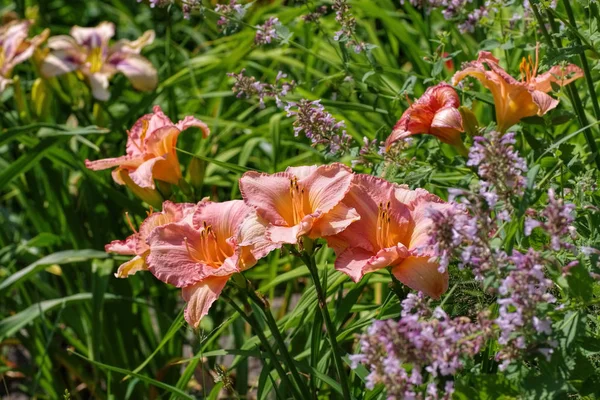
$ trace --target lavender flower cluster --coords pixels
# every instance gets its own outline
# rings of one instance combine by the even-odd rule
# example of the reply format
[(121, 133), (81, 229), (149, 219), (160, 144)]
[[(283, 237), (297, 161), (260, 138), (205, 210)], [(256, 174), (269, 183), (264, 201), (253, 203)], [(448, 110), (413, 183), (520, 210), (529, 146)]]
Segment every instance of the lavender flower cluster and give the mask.
[(548, 206), (541, 212), (542, 222), (533, 218), (528, 218), (525, 222), (525, 236), (531, 235), (533, 229), (539, 227), (549, 235), (551, 239), (551, 248), (557, 252), (563, 248), (572, 249), (574, 245), (562, 239), (566, 237), (570, 237), (574, 238), (576, 231), (573, 225), (574, 219), (573, 212), (576, 207), (572, 204), (564, 204), (561, 199), (557, 199), (553, 189), (550, 189), (548, 193)]
[(502, 281), (498, 290), (499, 296), (497, 302), (499, 306), (499, 315), (495, 322), (500, 331), (498, 342), (501, 346), (499, 351), (496, 355), (496, 360), (501, 361), (499, 368), (504, 371), (514, 359), (519, 359), (527, 349), (536, 349), (549, 359), (557, 342), (550, 338), (552, 331), (551, 320), (538, 310), (540, 305), (553, 303), (557, 300), (549, 292), (553, 282), (544, 275), (544, 265), (548, 262), (537, 252), (531, 249), (527, 253), (522, 254), (516, 251), (509, 257), (510, 265), (514, 267)]
[[(194, 9), (198, 9), (201, 5), (201, 0), (183, 0), (181, 5), (183, 13), (185, 19), (191, 19), (191, 13)], [(149, 4), (151, 8), (163, 8), (169, 6), (175, 2), (172, 0), (149, 0)], [(140, 3), (144, 0), (138, 0), (138, 3)]]
[[(496, 132), (491, 132), (485, 137), (478, 137), (470, 151), (468, 164), (478, 167), (480, 193), (455, 190), (451, 192), (452, 197), (461, 204), (462, 210), (458, 208), (430, 214), (433, 222), (432, 236), (429, 245), (435, 251), (441, 270), (445, 270), (453, 258), (459, 259), (459, 267), (471, 269), (476, 279), (486, 283), (486, 289), (498, 296), (499, 315), (494, 322), (500, 333), (499, 341), (500, 349), (496, 358), (505, 369), (511, 362), (522, 357), (525, 350), (536, 350), (548, 358), (556, 343), (549, 337), (552, 333), (551, 321), (538, 310), (554, 302), (555, 298), (549, 293), (553, 282), (544, 275), (545, 267), (557, 262), (552, 254), (546, 254), (530, 249), (523, 253), (514, 250), (510, 256), (492, 241), (499, 230), (499, 222), (508, 220), (512, 200), (521, 198), (524, 192), (526, 163), (514, 150), (514, 135), (508, 134), (502, 136)], [(572, 211), (574, 206), (557, 199), (551, 188), (548, 194), (548, 204), (540, 214), (542, 222), (531, 219), (526, 223), (525, 234), (529, 235), (534, 227), (540, 227), (551, 236), (552, 250), (574, 247), (566, 243), (574, 231)], [(497, 198), (504, 199), (503, 203), (496, 203)]]
[(346, 47), (352, 47), (357, 54), (367, 49), (367, 45), (363, 42), (359, 42), (354, 39), (356, 28), (356, 20), (351, 11), (351, 6), (349, 5), (347, 0), (334, 0), (332, 7), (332, 9), (337, 13), (335, 18), (342, 28), (334, 33), (334, 40), (344, 43)]
[(522, 196), (526, 187), (526, 178), (522, 175), (528, 170), (525, 160), (518, 155), (513, 146), (516, 142), (514, 133), (503, 134), (493, 130), (487, 137), (481, 136), (474, 137), (474, 144), (470, 150), (467, 165), (478, 167), (478, 174), (480, 178), (480, 193), (487, 201), (490, 207), (494, 207), (498, 200), (503, 200), (508, 207), (510, 204), (510, 199), (515, 196)]
[(257, 26), (257, 31), (255, 37), (255, 45), (262, 45), (269, 44), (274, 41), (278, 39), (278, 35), (276, 29), (277, 26), (281, 25), (277, 17), (271, 17), (262, 25)]
[(235, 0), (230, 0), (229, 4), (217, 4), (215, 8), (216, 12), (222, 14), (217, 22), (217, 25), (220, 31), (225, 34), (237, 30), (238, 26), (237, 21), (244, 17), (245, 12), (245, 8)]
[(265, 108), (265, 98), (274, 98), (278, 107), (282, 108), (286, 105), (280, 98), (287, 95), (296, 85), (295, 81), (283, 81), (288, 76), (280, 71), (279, 70), (274, 84), (268, 84), (258, 81), (254, 77), (245, 75), (245, 69), (242, 69), (239, 74), (233, 73), (228, 73), (228, 76), (234, 78), (235, 82), (232, 88), (233, 92), (236, 93), (238, 98), (244, 96), (249, 99), (255, 97), (259, 99), (260, 108)]
[[(359, 340), (362, 353), (351, 356), (352, 367), (356, 368), (360, 364), (365, 365), (370, 372), (367, 379), (367, 389), (373, 389), (376, 384), (382, 383), (386, 386), (388, 399), (450, 399), (454, 390), (454, 384), (451, 377), (464, 368), (466, 359), (477, 354), (491, 333), (491, 327), (486, 313), (481, 314), (478, 321), (474, 323), (466, 317), (451, 318), (439, 307), (432, 311), (426, 304), (422, 292), (417, 295), (411, 293), (402, 303), (402, 318), (397, 322), (392, 320), (376, 321)], [(412, 368), (407, 370), (405, 364), (411, 364)]]
[(295, 137), (302, 133), (311, 140), (312, 145), (315, 146), (320, 144), (325, 145), (327, 153), (331, 155), (340, 155), (349, 151), (352, 140), (351, 136), (346, 133), (344, 121), (337, 121), (331, 114), (326, 111), (319, 100), (311, 101), (302, 98), (299, 103), (290, 102), (285, 108), (288, 117), (294, 116), (295, 120), (293, 124)]
[[(417, 8), (424, 9), (428, 13), (436, 9), (440, 9), (445, 19), (459, 21), (458, 28), (462, 33), (470, 32), (474, 32), (475, 28), (481, 25), (485, 19), (491, 19), (492, 14), (497, 13), (500, 9), (505, 8), (518, 2), (511, 0), (487, 0), (482, 6), (469, 10), (468, 5), (474, 3), (473, 0), (409, 0), (408, 2), (413, 6)], [(528, 0), (524, 0), (522, 4), (524, 17), (529, 17), (530, 7)], [(511, 26), (522, 18), (520, 14), (515, 14), (511, 20)], [(407, 0), (400, 0), (400, 4), (404, 4)]]

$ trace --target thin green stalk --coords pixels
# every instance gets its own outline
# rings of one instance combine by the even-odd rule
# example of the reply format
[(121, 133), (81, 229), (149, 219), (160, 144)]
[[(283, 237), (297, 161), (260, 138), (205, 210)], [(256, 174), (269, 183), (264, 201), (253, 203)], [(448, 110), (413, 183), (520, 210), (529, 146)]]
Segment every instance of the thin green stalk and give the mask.
[[(582, 103), (577, 91), (570, 84), (566, 86), (567, 92), (575, 110), (580, 124), (584, 127), (589, 125)], [(548, 31), (547, 31), (545, 23), (538, 9), (539, 4), (532, 4), (532, 10), (549, 48), (562, 48), (562, 44), (559, 37), (555, 37), (555, 44), (552, 43), (552, 39)], [(589, 148), (594, 157), (595, 163), (600, 170), (600, 157), (596, 143), (591, 131), (591, 129), (586, 129), (583, 133)], [(555, 34), (558, 33), (558, 28), (554, 19), (550, 13), (546, 13), (549, 22), (552, 29)]]
[(247, 321), (252, 328), (271, 358), (273, 363), (279, 374), (282, 382), (291, 389), (294, 394), (294, 397), (298, 399), (303, 399), (303, 395), (297, 387), (293, 385), (278, 359), (276, 354), (261, 328), (260, 325), (252, 313), (248, 314), (245, 313), (225, 291), (222, 295), (234, 309), (236, 311)]
[(321, 285), (315, 260), (314, 253), (310, 254), (304, 251), (301, 256), (303, 261), (309, 270), (317, 293), (319, 306), (326, 328), (327, 334), (331, 345), (335, 365), (340, 381), (340, 385), (343, 392), (343, 398), (346, 400), (351, 400), (348, 379), (345, 373), (342, 358), (336, 336), (336, 330), (331, 320), (327, 306), (326, 293)]
[[(591, 71), (585, 52), (586, 51), (582, 51), (580, 55), (581, 64), (584, 71), (586, 81), (590, 94), (595, 116), (597, 120), (600, 120), (600, 107), (594, 86), (594, 82), (592, 78)], [(570, 2), (570, 0), (564, 0), (564, 4), (570, 24), (577, 30), (577, 25)], [(582, 43), (579, 37), (575, 37), (576, 43), (580, 46), (582, 46)]]
[(286, 363), (295, 381), (302, 392), (308, 392), (309, 389), (296, 367), (295, 362), (288, 351), (284, 338), (282, 336), (276, 321), (273, 316), (268, 305), (265, 300), (259, 297), (253, 288), (249, 287), (247, 282), (246, 292), (251, 300), (260, 308), (264, 315), (268, 326), (280, 350), (280, 352)]

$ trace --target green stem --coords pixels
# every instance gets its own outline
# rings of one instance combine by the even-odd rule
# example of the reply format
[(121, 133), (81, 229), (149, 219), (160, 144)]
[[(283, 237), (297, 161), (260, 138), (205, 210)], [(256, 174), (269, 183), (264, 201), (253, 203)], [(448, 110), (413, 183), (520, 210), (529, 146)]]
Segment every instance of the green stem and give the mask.
[(336, 369), (340, 380), (340, 384), (343, 392), (343, 398), (346, 400), (350, 400), (351, 398), (348, 381), (348, 379), (345, 373), (342, 357), (339, 346), (337, 342), (335, 325), (333, 325), (327, 306), (326, 293), (321, 285), (316, 264), (314, 257), (314, 253), (310, 254), (304, 251), (301, 256), (303, 261), (309, 270), (317, 293), (319, 306), (325, 324), (328, 337), (331, 345)]
[[(590, 94), (595, 116), (597, 120), (600, 120), (600, 106), (596, 94), (589, 64), (584, 50), (580, 55), (581, 64), (584, 71), (586, 81)], [(577, 25), (571, 5), (569, 0), (564, 0), (564, 4), (570, 24), (577, 30)], [(578, 36), (574, 39), (581, 47), (582, 43)]]
[(245, 319), (252, 328), (266, 350), (272, 360), (275, 367), (283, 383), (293, 391), (295, 399), (303, 399), (303, 395), (296, 386), (292, 384), (278, 359), (274, 350), (266, 337), (254, 315), (252, 313), (248, 314), (245, 313), (226, 292), (222, 292), (221, 296), (225, 298), (232, 307), (236, 311)]
[[(566, 86), (569, 97), (577, 115), (580, 125), (584, 127), (589, 125), (582, 103), (577, 91), (574, 89), (572, 83)], [(549, 48), (562, 48), (562, 44), (559, 37), (555, 37), (555, 44), (553, 45), (551, 36), (547, 30), (543, 19), (538, 9), (539, 5), (537, 4), (532, 4), (532, 10)], [(596, 143), (590, 128), (583, 131), (586, 141), (591, 152), (594, 156), (594, 159), (597, 166), (600, 170), (600, 157)], [(558, 32), (558, 27), (551, 13), (546, 13), (548, 20), (553, 31), (556, 35)]]
[(247, 281), (246, 293), (251, 300), (260, 308), (264, 315), (268, 326), (280, 350), (280, 352), (292, 375), (296, 383), (302, 392), (308, 393), (308, 387), (298, 371), (295, 364), (295, 360), (293, 359), (288, 351), (284, 338), (282, 336), (276, 321), (271, 313), (270, 308), (265, 299), (261, 298), (254, 290), (253, 288), (249, 287), (249, 283)]

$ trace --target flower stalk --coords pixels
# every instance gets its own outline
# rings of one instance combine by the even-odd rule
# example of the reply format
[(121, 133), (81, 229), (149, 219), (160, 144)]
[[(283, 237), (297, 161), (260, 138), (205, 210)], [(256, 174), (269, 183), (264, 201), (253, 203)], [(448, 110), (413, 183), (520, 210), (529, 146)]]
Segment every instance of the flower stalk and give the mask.
[(296, 367), (294, 360), (288, 351), (286, 343), (272, 314), (267, 300), (255, 291), (248, 280), (247, 281), (244, 277), (243, 282), (238, 282), (238, 287), (263, 313), (266, 322), (280, 350), (280, 353), (289, 369), (294, 380), (301, 392), (308, 392), (308, 388)]
[(319, 307), (326, 327), (326, 332), (331, 345), (335, 365), (339, 378), (340, 385), (342, 389), (344, 400), (350, 400), (351, 398), (347, 376), (345, 373), (342, 357), (336, 336), (336, 329), (331, 319), (327, 306), (326, 288), (323, 287), (319, 278), (318, 269), (315, 261), (313, 243), (310, 239), (304, 241), (304, 249), (300, 255), (300, 257), (309, 270), (317, 293)]

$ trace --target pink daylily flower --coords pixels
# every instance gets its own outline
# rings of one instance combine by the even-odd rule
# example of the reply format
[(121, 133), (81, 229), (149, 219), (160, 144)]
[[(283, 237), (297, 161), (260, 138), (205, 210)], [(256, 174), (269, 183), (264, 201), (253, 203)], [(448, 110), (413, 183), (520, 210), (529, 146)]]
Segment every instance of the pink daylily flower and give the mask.
[(280, 246), (266, 240), (265, 233), (266, 225), (256, 214), (253, 209), (240, 200), (234, 200), (221, 203), (206, 201), (199, 203), (191, 221), (186, 219), (176, 223), (170, 223), (154, 229), (147, 240), (150, 250), (147, 260), (150, 270), (159, 280), (181, 288), (184, 300), (188, 303), (185, 312), (185, 317), (189, 324), (196, 328), (220, 294), (231, 275), (248, 269), (255, 265), (258, 260)]
[(28, 39), (29, 29), (32, 24), (29, 20), (14, 20), (0, 27), (0, 93), (3, 92), (12, 81), (10, 78), (13, 68), (18, 64), (23, 62), (31, 57), (36, 49), (46, 40), (49, 34), (49, 29), (44, 30), (41, 34)]
[(131, 223), (131, 228), (135, 232), (124, 240), (115, 240), (105, 246), (105, 251), (125, 255), (133, 255), (135, 257), (120, 266), (115, 276), (119, 278), (125, 278), (136, 273), (136, 272), (148, 269), (146, 259), (149, 253), (150, 249), (146, 242), (151, 232), (156, 228), (163, 225), (188, 219), (190, 220), (197, 206), (191, 203), (182, 203), (176, 204), (166, 200), (163, 204), (161, 212), (150, 213), (142, 223), (137, 231)]
[(155, 188), (154, 179), (177, 185), (182, 177), (181, 170), (175, 148), (179, 134), (190, 127), (197, 127), (202, 129), (204, 139), (209, 135), (210, 131), (207, 125), (194, 117), (189, 116), (175, 124), (164, 114), (159, 106), (155, 106), (152, 114), (145, 115), (136, 122), (128, 133), (128, 137), (125, 156), (94, 161), (85, 160), (86, 167), (93, 170), (100, 170), (117, 167), (112, 173), (113, 179), (119, 184), (125, 184), (120, 173), (126, 173), (136, 185), (142, 188)]
[(431, 261), (434, 255), (428, 245), (428, 232), (432, 222), (428, 216), (430, 209), (442, 209), (453, 206), (423, 189), (411, 190), (407, 188), (370, 175), (358, 174), (354, 176), (352, 187), (344, 199), (345, 206), (354, 208), (361, 218), (339, 234), (325, 238), (337, 255), (335, 268), (345, 273), (357, 282), (367, 273), (389, 267), (396, 278), (407, 286), (438, 299), (448, 288), (448, 272), (438, 272), (438, 264)]
[(86, 28), (75, 26), (70, 31), (71, 36), (61, 35), (50, 38), (47, 44), (51, 51), (45, 58), (41, 67), (41, 74), (48, 78), (79, 70), (86, 78), (91, 88), (94, 98), (103, 101), (109, 100), (110, 94), (108, 90), (109, 81), (113, 75), (119, 72), (124, 74), (131, 82), (135, 89), (143, 91), (150, 91), (155, 89), (158, 82), (157, 71), (149, 61), (140, 55), (141, 49), (154, 41), (155, 33), (151, 30), (147, 31), (135, 41), (121, 40), (109, 47), (109, 40), (114, 36), (115, 30), (114, 24), (107, 22), (102, 22), (95, 28)]
[(522, 119), (536, 115), (541, 116), (558, 106), (559, 101), (546, 94), (552, 90), (552, 83), (562, 87), (584, 76), (583, 70), (575, 65), (571, 64), (564, 67), (554, 66), (544, 73), (538, 76), (538, 63), (539, 43), (536, 48), (535, 63), (531, 57), (522, 60), (520, 67), (521, 77), (520, 81), (509, 75), (499, 64), (499, 60), (489, 52), (485, 51), (480, 52), (477, 60), (466, 64), (462, 70), (457, 72), (451, 80), (454, 86), (468, 76), (472, 76), (481, 82), (481, 84), (490, 90), (492, 94), (496, 111), (497, 128), (500, 132), (504, 132)]
[(312, 239), (337, 234), (360, 218), (356, 210), (345, 205), (342, 200), (350, 188), (353, 174), (349, 168), (338, 162), (330, 165), (316, 166), (290, 167), (284, 172), (272, 174), (249, 172), (245, 173), (240, 180), (240, 191), (245, 202), (256, 210), (257, 214), (268, 223), (266, 231), (268, 239), (276, 243), (296, 244), (299, 238), (306, 235)]
[(410, 136), (420, 134), (430, 134), (435, 136), (443, 142), (454, 146), (463, 152), (465, 148), (460, 135), (464, 131), (461, 114), (457, 108), (461, 106), (459, 98), (453, 87), (445, 83), (441, 83), (426, 90), (424, 94), (407, 109), (394, 127), (392, 132), (385, 142), (386, 149), (390, 148), (393, 144)]

